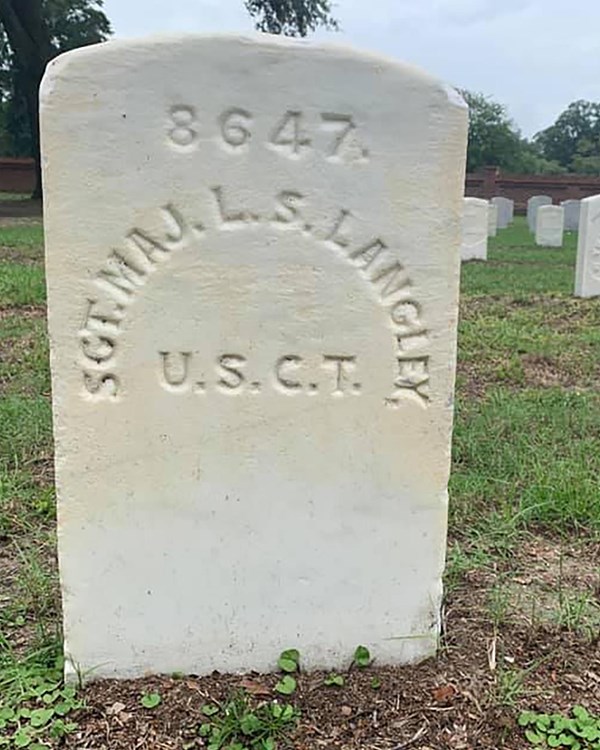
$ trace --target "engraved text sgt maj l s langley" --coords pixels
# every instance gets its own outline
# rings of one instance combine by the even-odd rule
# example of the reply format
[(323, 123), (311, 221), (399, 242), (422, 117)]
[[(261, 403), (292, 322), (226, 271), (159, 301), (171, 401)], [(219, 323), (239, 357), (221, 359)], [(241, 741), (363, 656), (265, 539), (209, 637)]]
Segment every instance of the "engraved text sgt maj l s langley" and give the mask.
[[(383, 237), (372, 236), (366, 241), (356, 242), (357, 221), (349, 210), (341, 208), (323, 226), (314, 226), (305, 219), (308, 197), (293, 189), (280, 191), (273, 199), (272, 211), (261, 215), (235, 203), (234, 196), (221, 185), (207, 189), (205, 211), (202, 221), (188, 221), (172, 203), (160, 209), (164, 225), (164, 235), (158, 238), (136, 226), (127, 234), (121, 248), (112, 251), (92, 281), (93, 293), (89, 295), (79, 334), (84, 396), (99, 400), (120, 398), (121, 382), (115, 365), (123, 321), (153, 272), (168, 262), (171, 255), (192, 243), (200, 243), (208, 231), (242, 231), (261, 225), (283, 230), (296, 230), (344, 257), (370, 285), (386, 312), (396, 351), (396, 371), (390, 374), (390, 395), (383, 400), (388, 408), (398, 408), (401, 397), (413, 398), (426, 407), (429, 397), (429, 341), (420, 306), (414, 297), (408, 272)], [(320, 361), (306, 359), (299, 353), (283, 352), (273, 365), (272, 382), (280, 393), (314, 393), (321, 388), (314, 370), (330, 370), (329, 385), (322, 381), (323, 392), (333, 396), (360, 395), (362, 385), (351, 377), (358, 358), (351, 352), (324, 352)], [(224, 352), (215, 363), (214, 388), (223, 393), (260, 393), (260, 382), (246, 382), (246, 359), (243, 353)], [(186, 389), (191, 361), (191, 352), (157, 352), (159, 381), (163, 388), (176, 392)], [(207, 382), (197, 382), (191, 390), (199, 394), (206, 389)]]

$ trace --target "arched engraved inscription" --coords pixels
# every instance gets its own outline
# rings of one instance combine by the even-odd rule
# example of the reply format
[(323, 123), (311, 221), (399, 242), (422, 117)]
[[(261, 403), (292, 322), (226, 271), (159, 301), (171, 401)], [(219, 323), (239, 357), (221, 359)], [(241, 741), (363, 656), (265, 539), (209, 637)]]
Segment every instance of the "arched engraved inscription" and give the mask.
[(120, 388), (119, 378), (111, 370), (116, 364), (118, 357), (118, 338), (128, 309), (156, 269), (169, 259), (171, 253), (184, 245), (191, 235), (190, 230), (175, 207), (170, 204), (159, 210), (166, 230), (164, 238), (158, 239), (138, 227), (128, 232), (121, 248), (112, 250), (103, 266), (92, 279), (93, 297), (90, 295), (86, 301), (86, 307), (78, 333), (83, 375), (84, 395), (96, 398), (116, 398)]
[[(210, 188), (212, 208), (206, 212), (213, 217), (212, 230), (248, 230), (261, 223), (282, 231), (293, 229), (341, 255), (364, 278), (374, 297), (386, 311), (395, 343), (397, 370), (391, 377), (394, 392), (384, 403), (394, 409), (399, 399), (409, 395), (423, 406), (429, 401), (429, 337), (420, 304), (414, 297), (413, 286), (407, 270), (383, 238), (376, 236), (366, 241), (355, 242), (352, 235), (357, 221), (349, 210), (342, 208), (318, 231), (302, 217), (307, 196), (296, 190), (282, 190), (273, 198), (273, 210), (261, 217), (249, 208), (230, 201), (222, 186)], [(155, 271), (165, 264), (173, 251), (186, 247), (212, 228), (207, 222), (191, 224), (172, 204), (161, 208), (165, 238), (157, 239), (141, 229), (133, 229), (126, 236), (124, 246), (110, 253), (104, 265), (91, 281), (102, 294), (96, 298), (87, 298), (87, 309), (80, 331), (80, 349), (84, 362), (84, 383), (86, 393), (95, 395), (109, 393), (112, 398), (118, 393), (119, 379), (110, 370), (116, 364), (118, 356), (118, 335), (128, 310)], [(260, 391), (256, 383), (246, 389), (245, 358), (240, 354), (228, 354), (221, 357), (219, 385), (223, 392)], [(348, 392), (358, 395), (362, 389), (361, 382), (350, 383), (353, 356), (331, 355), (326, 363), (336, 375), (334, 394)], [(289, 373), (294, 360), (281, 361), (274, 375), (280, 387), (292, 392), (296, 382)], [(165, 368), (164, 384), (172, 388), (193, 387), (187, 373), (182, 382)], [(89, 368), (100, 370), (112, 380), (89, 379)], [(304, 392), (316, 392), (320, 387), (318, 383), (304, 383)], [(204, 380), (194, 386), (194, 392), (204, 392)], [(112, 386), (101, 386), (108, 381)]]

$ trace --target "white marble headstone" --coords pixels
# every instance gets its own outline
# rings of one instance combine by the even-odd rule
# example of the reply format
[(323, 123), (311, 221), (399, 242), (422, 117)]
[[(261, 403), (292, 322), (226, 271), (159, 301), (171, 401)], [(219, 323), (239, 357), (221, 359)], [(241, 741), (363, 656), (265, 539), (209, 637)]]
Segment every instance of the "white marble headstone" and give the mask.
[(435, 651), (439, 632), (454, 384), (460, 235), (468, 111), (456, 91), (408, 65), (348, 49), (258, 35), (245, 37), (175, 37), (86, 47), (51, 61), (41, 90), (48, 281), (65, 646), (68, 663), (94, 676), (136, 676), (148, 672), (270, 670), (282, 648), (299, 647), (304, 666), (341, 669), (363, 642), (380, 664), (417, 661)]
[(564, 210), (561, 206), (543, 205), (538, 207), (537, 211), (535, 240), (537, 245), (551, 247), (561, 247), (563, 243), (564, 225)]
[(577, 255), (575, 289), (575, 295), (579, 297), (589, 297), (600, 296), (600, 194), (581, 200)]
[(534, 196), (529, 199), (527, 203), (527, 218), (529, 230), (535, 234), (536, 230), (536, 218), (539, 207), (552, 204), (552, 199), (548, 196), (540, 195), (538, 196)]
[(488, 212), (489, 204), (486, 200), (465, 196), (463, 210), (461, 256), (461, 261), (474, 260), (487, 260), (488, 229)]
[(498, 216), (497, 225), (497, 229), (503, 229), (507, 227), (512, 220), (512, 206), (514, 205), (512, 201), (506, 198), (499, 196), (492, 198), (491, 203), (497, 207)]
[(581, 208), (581, 201), (576, 199), (571, 199), (562, 202), (561, 205), (564, 209), (565, 215), (564, 219), (565, 227), (564, 225), (565, 231), (578, 231), (579, 229), (580, 214)]
[(498, 223), (498, 206), (492, 203), (488, 203), (488, 237), (494, 237), (497, 235)]

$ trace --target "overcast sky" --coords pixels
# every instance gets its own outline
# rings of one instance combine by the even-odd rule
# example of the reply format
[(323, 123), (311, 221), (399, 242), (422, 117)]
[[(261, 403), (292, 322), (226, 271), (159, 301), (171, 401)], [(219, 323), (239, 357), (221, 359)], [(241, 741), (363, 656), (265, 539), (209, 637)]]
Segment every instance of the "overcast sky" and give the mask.
[[(569, 103), (577, 99), (600, 101), (600, 0), (337, 0), (334, 11), (341, 25), (341, 33), (320, 32), (317, 36), (388, 54), (415, 64), (455, 85), (484, 93), (505, 104), (517, 125), (527, 137), (551, 124)], [(166, 31), (186, 31), (192, 32), (252, 30), (252, 24), (244, 9), (243, 0), (105, 0), (104, 6), (118, 37), (131, 37)]]

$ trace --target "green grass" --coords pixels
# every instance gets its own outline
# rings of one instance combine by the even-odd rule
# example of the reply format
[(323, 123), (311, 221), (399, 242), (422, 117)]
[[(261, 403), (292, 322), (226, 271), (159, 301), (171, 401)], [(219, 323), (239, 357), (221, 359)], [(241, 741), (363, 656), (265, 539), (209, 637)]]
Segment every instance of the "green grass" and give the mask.
[(26, 394), (31, 395), (48, 394), (50, 390), (48, 363), (48, 341), (45, 321), (42, 315), (24, 314), (21, 310), (14, 309), (0, 317), (0, 388), (4, 394)]
[[(512, 551), (523, 533), (534, 530), (554, 534), (600, 538), (600, 301), (572, 298), (577, 235), (567, 234), (563, 248), (538, 248), (522, 216), (491, 240), (487, 262), (463, 263), (456, 408), (451, 484), (451, 527), (464, 546), (483, 555), (486, 549)], [(463, 553), (453, 557), (454, 566), (466, 566)]]
[(563, 248), (543, 248), (535, 246), (535, 237), (529, 232), (525, 217), (516, 217), (514, 225), (499, 231), (497, 237), (489, 239), (487, 262), (475, 261), (463, 263), (461, 277), (461, 292), (462, 296), (491, 295), (511, 295), (518, 299), (525, 299), (528, 295), (544, 293), (558, 293), (571, 294), (574, 287), (575, 262), (577, 238), (576, 233), (566, 233)]
[(41, 223), (35, 222), (29, 223), (0, 227), (0, 247), (17, 248), (35, 248), (39, 250), (43, 247), (43, 228)]
[(41, 304), (45, 303), (46, 295), (44, 272), (42, 267), (34, 265), (22, 265), (13, 261), (0, 262), (0, 303), (4, 306), (23, 306)]
[(457, 530), (467, 528), (470, 532), (487, 535), (495, 543), (500, 535), (505, 545), (514, 543), (518, 531), (539, 527), (563, 534), (573, 533), (598, 534), (600, 530), (600, 513), (598, 493), (600, 473), (600, 393), (567, 393), (561, 389), (526, 389), (516, 393), (496, 387), (482, 400), (459, 399), (454, 440), (454, 469), (451, 480), (452, 524)]

